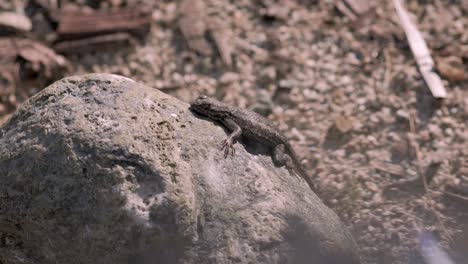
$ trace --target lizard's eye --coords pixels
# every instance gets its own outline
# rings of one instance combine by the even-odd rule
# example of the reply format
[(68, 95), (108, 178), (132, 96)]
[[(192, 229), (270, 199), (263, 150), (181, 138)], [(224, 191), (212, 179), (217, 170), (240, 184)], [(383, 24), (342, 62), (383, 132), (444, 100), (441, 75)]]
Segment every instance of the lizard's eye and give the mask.
[(205, 95), (202, 95), (197, 98), (199, 99), (205, 99), (209, 98)]

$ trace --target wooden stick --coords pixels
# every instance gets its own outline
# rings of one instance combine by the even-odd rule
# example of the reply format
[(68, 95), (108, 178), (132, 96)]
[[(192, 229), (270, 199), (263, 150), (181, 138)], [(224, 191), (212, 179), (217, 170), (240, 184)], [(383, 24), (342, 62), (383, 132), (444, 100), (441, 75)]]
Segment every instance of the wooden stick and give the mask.
[(410, 129), (410, 133), (407, 134), (411, 146), (412, 146), (415, 152), (416, 160), (416, 165), (418, 174), (422, 181), (424, 189), (427, 193), (428, 189), (428, 184), (427, 180), (422, 164), (422, 156), (419, 145), (415, 138), (416, 134), (415, 121), (414, 115), (410, 112), (409, 123)]
[(88, 14), (72, 11), (64, 11), (61, 15), (57, 31), (60, 39), (73, 39), (120, 32), (127, 32), (136, 35), (142, 36), (148, 32), (149, 32), (151, 24), (151, 12), (140, 9), (121, 9), (123, 10), (111, 11), (98, 11)]
[(59, 42), (54, 45), (54, 50), (60, 53), (75, 53), (91, 51), (104, 46), (129, 46), (134, 41), (131, 35), (127, 33), (111, 33), (113, 34), (108, 34), (92, 37), (85, 38), (76, 40), (68, 40)]
[(412, 52), (419, 67), (420, 71), (432, 94), (436, 98), (444, 98), (448, 95), (439, 76), (433, 71), (434, 67), (434, 62), (430, 54), (430, 52), (420, 32), (415, 25), (411, 20), (407, 12), (403, 6), (400, 0), (393, 0), (394, 5), (398, 16), (399, 16), (400, 23), (404, 30), (410, 47)]
[(468, 197), (453, 193), (452, 192), (444, 191), (445, 194), (452, 197), (468, 203)]

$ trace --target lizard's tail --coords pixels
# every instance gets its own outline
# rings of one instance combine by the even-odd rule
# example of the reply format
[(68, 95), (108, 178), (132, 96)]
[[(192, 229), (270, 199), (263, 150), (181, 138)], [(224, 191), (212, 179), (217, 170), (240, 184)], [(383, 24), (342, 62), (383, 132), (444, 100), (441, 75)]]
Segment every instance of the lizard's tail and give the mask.
[(292, 149), (289, 149), (289, 154), (291, 157), (294, 164), (294, 168), (292, 168), (292, 173), (296, 175), (299, 178), (301, 178), (306, 181), (306, 182), (312, 190), (312, 191), (316, 192), (317, 190), (316, 186), (315, 185), (312, 180), (312, 179), (304, 169), (298, 158), (295, 153)]

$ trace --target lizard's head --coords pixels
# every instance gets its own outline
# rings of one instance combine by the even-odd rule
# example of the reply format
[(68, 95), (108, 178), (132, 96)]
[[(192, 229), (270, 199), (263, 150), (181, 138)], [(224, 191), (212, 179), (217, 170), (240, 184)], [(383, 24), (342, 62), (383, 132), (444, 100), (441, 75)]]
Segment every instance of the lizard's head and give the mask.
[(190, 108), (193, 111), (201, 115), (206, 116), (212, 119), (221, 119), (225, 117), (223, 114), (228, 111), (228, 106), (225, 104), (217, 100), (203, 95), (204, 96), (200, 96), (195, 100), (191, 103)]

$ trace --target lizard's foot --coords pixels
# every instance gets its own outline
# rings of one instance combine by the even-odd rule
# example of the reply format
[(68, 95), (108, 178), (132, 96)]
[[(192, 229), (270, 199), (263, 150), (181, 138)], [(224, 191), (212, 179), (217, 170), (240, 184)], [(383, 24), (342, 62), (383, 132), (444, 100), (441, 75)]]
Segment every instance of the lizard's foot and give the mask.
[(235, 153), (235, 148), (232, 146), (234, 145), (231, 138), (224, 139), (226, 140), (221, 141), (221, 150), (225, 151), (224, 152), (224, 157), (227, 158), (230, 153), (233, 157)]

